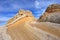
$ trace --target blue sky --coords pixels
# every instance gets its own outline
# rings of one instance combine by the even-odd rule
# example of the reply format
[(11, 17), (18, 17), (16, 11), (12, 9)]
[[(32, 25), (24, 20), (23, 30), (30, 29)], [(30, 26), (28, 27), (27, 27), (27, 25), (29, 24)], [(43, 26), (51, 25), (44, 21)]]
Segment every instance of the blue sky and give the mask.
[(0, 0), (0, 26), (6, 24), (7, 21), (12, 17), (21, 9), (29, 10), (32, 11), (33, 15), (37, 18), (39, 18), (39, 16), (43, 14), (46, 9), (48, 5), (53, 4), (60, 4), (60, 0)]

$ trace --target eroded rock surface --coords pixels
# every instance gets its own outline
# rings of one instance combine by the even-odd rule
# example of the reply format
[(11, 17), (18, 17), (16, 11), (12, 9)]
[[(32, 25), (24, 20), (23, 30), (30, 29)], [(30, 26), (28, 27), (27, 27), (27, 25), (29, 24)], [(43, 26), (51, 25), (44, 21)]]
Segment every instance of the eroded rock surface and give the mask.
[(10, 35), (9, 35), (7, 31), (7, 27), (6, 26), (2, 26), (1, 28), (0, 26), (0, 40), (12, 40)]
[(38, 20), (38, 21), (43, 22), (51, 22), (56, 23), (60, 23), (60, 4), (54, 4), (52, 5), (51, 5), (47, 8), (45, 12)]
[[(60, 31), (59, 27), (60, 29), (60, 23), (59, 25), (57, 24), (47, 22), (46, 24), (46, 22), (42, 22), (38, 23), (39, 22), (33, 21), (36, 19), (32, 17), (34, 16), (29, 15), (27, 16), (25, 16), (19, 19), (10, 25), (6, 26), (8, 27), (8, 32), (12, 39), (13, 40), (60, 40)], [(29, 13), (28, 11), (27, 14)], [(25, 11), (25, 13), (26, 13), (26, 12)], [(12, 20), (12, 22), (13, 22), (13, 21)]]
[[(59, 12), (55, 12), (49, 11), (49, 13), (46, 9), (46, 13), (38, 20), (42, 22), (37, 22), (36, 19), (32, 14), (32, 12), (23, 10), (20, 10), (14, 17), (9, 20), (5, 26), (0, 28), (0, 40), (60, 40), (60, 24), (56, 24), (59, 22), (60, 23), (59, 21), (60, 19), (59, 20), (60, 16), (59, 17), (60, 12), (58, 11)], [(57, 6), (52, 6), (55, 7), (56, 7)], [(55, 8), (53, 9), (57, 10)], [(48, 9), (50, 10), (49, 7)], [(46, 19), (47, 19), (47, 20), (46, 21)], [(57, 21), (56, 22), (56, 20), (57, 20)]]

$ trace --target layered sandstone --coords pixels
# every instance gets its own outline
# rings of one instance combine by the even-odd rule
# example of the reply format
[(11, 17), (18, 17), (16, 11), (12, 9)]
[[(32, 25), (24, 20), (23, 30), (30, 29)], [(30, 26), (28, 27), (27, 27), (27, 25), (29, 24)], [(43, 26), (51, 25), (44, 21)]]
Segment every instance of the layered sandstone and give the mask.
[(2, 26), (1, 28), (0, 26), (0, 40), (12, 40), (10, 35), (9, 35), (7, 31), (7, 27), (6, 26)]
[[(25, 18), (26, 18), (26, 20), (27, 22), (31, 17), (32, 20), (36, 20), (31, 11), (27, 10), (26, 11), (24, 10), (20, 10), (14, 17), (9, 20), (8, 20), (7, 24), (9, 25), (19, 20), (21, 20)], [(27, 20), (27, 19), (28, 19), (28, 20)]]
[[(4, 27), (0, 27), (0, 40), (60, 40), (60, 24), (57, 24), (57, 23), (60, 23), (59, 21), (60, 21), (59, 17), (60, 18), (59, 14), (60, 14), (60, 12), (55, 9), (55, 7), (57, 8), (58, 7), (59, 10), (59, 7), (58, 6), (53, 6), (54, 9), (53, 10), (55, 9), (55, 11), (48, 11), (52, 9), (50, 8), (53, 5), (49, 6), (49, 8), (47, 8), (48, 10), (46, 10), (45, 14), (39, 19), (40, 22), (37, 22), (34, 16), (33, 16), (31, 11), (21, 10), (12, 18), (7, 23)], [(48, 19), (50, 19), (48, 20)], [(56, 21), (56, 20), (58, 20)], [(56, 4), (55, 4), (56, 5)], [(48, 18), (48, 19), (47, 19)], [(47, 20), (46, 19), (47, 19)], [(47, 22), (48, 21), (48, 22)], [(54, 23), (53, 23), (54, 22)]]
[(52, 13), (52, 12), (56, 12), (60, 11), (60, 4), (53, 4), (49, 6), (45, 12)]
[(40, 17), (38, 21), (43, 22), (51, 22), (56, 23), (60, 23), (60, 4), (53, 4), (49, 6), (46, 10), (44, 14)]
[[(9, 34), (10, 36), (11, 34), (12, 40), (31, 40), (29, 39), (33, 40), (32, 37), (32, 35), (31, 38), (27, 38), (30, 36), (27, 37), (27, 35), (29, 35), (33, 34), (28, 32), (30, 32), (29, 29), (25, 28), (27, 27), (29, 26), (27, 26), (25, 27), (25, 24), (28, 23), (35, 21), (36, 21), (36, 20), (32, 14), (32, 12), (28, 11), (20, 10), (18, 14), (16, 14), (18, 15), (13, 17), (13, 18), (8, 21), (7, 25), (8, 29), (7, 30)], [(18, 16), (20, 17), (17, 17)], [(16, 18), (15, 19), (15, 17), (16, 17)], [(26, 32), (25, 33), (25, 31), (26, 31)]]
[[(25, 10), (25, 14), (24, 12), (22, 16), (21, 15), (19, 19), (15, 21), (15, 20), (11, 22), (14, 22), (6, 26), (9, 27), (7, 29), (8, 33), (11, 37), (12, 40), (60, 40), (60, 31), (59, 27), (60, 29), (60, 24), (48, 23), (49, 22), (45, 23), (47, 22), (41, 22), (39, 23), (35, 21), (35, 19), (30, 12), (26, 12)], [(23, 15), (26, 14), (25, 16)], [(28, 14), (29, 13), (31, 14)], [(22, 17), (23, 16), (25, 17)]]
[[(20, 40), (20, 37), (17, 39), (18, 35), (20, 36), (21, 34), (18, 32), (18, 30), (24, 32), (23, 30), (24, 29), (24, 25), (26, 22), (29, 22), (29, 23), (33, 21), (36, 21), (35, 17), (33, 16), (31, 11), (28, 11), (28, 10), (20, 10), (14, 17), (9, 20), (8, 20), (7, 24), (4, 27), (0, 27), (0, 40)], [(22, 36), (24, 35), (24, 34), (21, 36), (24, 39)], [(16, 33), (19, 33), (19, 34), (16, 34)], [(15, 28), (17, 28), (17, 30)], [(14, 31), (16, 31), (16, 33)], [(21, 27), (19, 28), (19, 27)], [(12, 29), (14, 29), (12, 30)], [(13, 30), (15, 30), (13, 31)], [(22, 28), (23, 27), (23, 28)], [(20, 28), (21, 28), (21, 29)], [(21, 29), (22, 29), (22, 30)], [(15, 35), (14, 35), (15, 34)], [(20, 35), (19, 34), (20, 34)], [(15, 38), (14, 38), (15, 37)]]
[[(35, 22), (29, 23), (30, 22), (20, 24), (17, 22), (15, 23), (8, 28), (8, 32), (9, 34), (12, 38), (12, 40), (60, 40), (60, 30), (59, 27), (60, 29), (60, 24), (48, 23), (40, 22), (42, 23), (33, 23)], [(48, 24), (49, 24), (49, 25), (48, 26)]]

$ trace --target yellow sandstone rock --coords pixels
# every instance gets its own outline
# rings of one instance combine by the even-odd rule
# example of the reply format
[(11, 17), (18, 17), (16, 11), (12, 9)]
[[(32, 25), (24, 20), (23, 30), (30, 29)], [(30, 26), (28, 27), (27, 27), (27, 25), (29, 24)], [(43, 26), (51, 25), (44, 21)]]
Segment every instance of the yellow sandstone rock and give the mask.
[[(20, 11), (18, 14), (20, 14), (21, 16), (20, 16), (18, 18), (16, 18), (16, 20), (13, 20), (10, 22), (8, 21), (9, 23), (7, 25), (8, 28), (7, 28), (8, 33), (10, 35), (12, 40), (60, 40), (60, 29), (59, 28), (60, 28), (60, 24), (49, 23), (49, 22), (41, 22), (39, 23), (39, 22), (36, 22), (36, 20), (30, 11)], [(21, 12), (21, 14), (20, 13)], [(22, 15), (21, 15), (22, 14)], [(14, 18), (14, 17), (13, 18)]]

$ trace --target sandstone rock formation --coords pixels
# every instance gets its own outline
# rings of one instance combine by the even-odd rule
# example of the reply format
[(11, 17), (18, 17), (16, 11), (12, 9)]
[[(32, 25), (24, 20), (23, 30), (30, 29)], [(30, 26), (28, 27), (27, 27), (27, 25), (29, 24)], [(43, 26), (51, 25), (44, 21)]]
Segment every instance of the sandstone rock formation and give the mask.
[[(59, 14), (60, 12), (58, 11), (53, 12), (53, 11), (50, 12), (50, 11), (49, 12), (46, 10), (45, 14), (38, 20), (42, 22), (37, 22), (36, 18), (32, 15), (32, 12), (29, 11), (21, 10), (12, 18), (7, 23), (7, 24), (2, 27), (0, 27), (0, 40), (60, 40), (60, 24), (57, 24), (59, 22), (60, 19), (59, 19), (60, 17)], [(45, 17), (48, 17), (50, 19), (46, 21), (49, 21), (49, 22), (44, 22), (46, 18)], [(50, 18), (52, 18), (52, 22), (50, 22), (51, 20)], [(57, 21), (55, 21), (56, 19), (58, 19)], [(55, 10), (57, 10), (54, 8)], [(55, 19), (54, 21), (53, 19)], [(49, 8), (48, 9), (50, 10)], [(50, 7), (50, 6), (49, 6)], [(53, 7), (54, 7), (54, 6)], [(57, 6), (56, 6), (57, 7)], [(59, 9), (59, 8), (58, 9)], [(54, 15), (54, 16), (53, 16)], [(53, 17), (52, 16), (53, 16)], [(54, 23), (53, 23), (54, 22)], [(55, 22), (56, 22), (56, 23)]]
[[(19, 28), (19, 26), (21, 27), (21, 29), (24, 29), (24, 28), (22, 28), (26, 22), (29, 22), (29, 23), (33, 21), (36, 21), (36, 19), (34, 18), (34, 16), (32, 15), (32, 12), (29, 11), (27, 10), (25, 11), (25, 10), (20, 10), (14, 17), (9, 20), (9, 19), (6, 25), (3, 26), (3, 27), (0, 27), (0, 40), (16, 40), (15, 38), (17, 38), (18, 37), (18, 34), (15, 34), (15, 32), (12, 29), (15, 29), (15, 27)], [(12, 33), (15, 34), (15, 35), (12, 35)], [(15, 30), (15, 31), (18, 31), (18, 30)], [(20, 40), (20, 39), (17, 39), (17, 40)], [(20, 32), (21, 30), (19, 30)], [(15, 35), (17, 35), (16, 37)], [(15, 24), (17, 24), (15, 25)], [(20, 25), (18, 26), (18, 25)], [(15, 38), (14, 37), (15, 36)], [(13, 25), (14, 25), (14, 26)], [(17, 26), (16, 25), (17, 25)], [(22, 25), (22, 26), (21, 26)], [(17, 33), (18, 33), (18, 32)], [(11, 33), (11, 34), (10, 33)], [(9, 35), (10, 34), (10, 35)], [(20, 35), (19, 35), (20, 36)], [(22, 37), (22, 36), (21, 37)], [(20, 38), (20, 37), (19, 37)]]
[(53, 4), (51, 5), (47, 8), (45, 12), (38, 20), (38, 21), (43, 22), (51, 22), (56, 23), (60, 23), (60, 4)]
[[(20, 17), (16, 22), (14, 19), (15, 22), (9, 25), (7, 25), (8, 29), (7, 30), (12, 39), (13, 40), (60, 40), (60, 30), (59, 27), (60, 29), (60, 24), (58, 25), (57, 23), (56, 25), (52, 23), (47, 23), (41, 22), (43, 23), (39, 22), (41, 23), (36, 22), (34, 17), (32, 15), (31, 13), (31, 15), (27, 15), (23, 17), (21, 15), (21, 19)], [(25, 13), (23, 15), (27, 13), (27, 14), (32, 12), (29, 12), (25, 11)], [(8, 20), (8, 22), (9, 22), (9, 21)], [(12, 22), (13, 22), (13, 21), (12, 20)], [(50, 25), (47, 25), (48, 24)], [(50, 26), (51, 26), (51, 27), (50, 28)]]
[[(39, 23), (32, 23), (34, 22), (30, 23), (22, 23), (20, 26), (19, 22), (17, 25), (17, 22), (15, 23), (8, 28), (8, 32), (9, 34), (12, 38), (12, 40), (60, 40), (60, 31), (59, 27), (60, 29), (60, 24), (58, 25), (59, 24), (56, 25), (52, 23), (53, 24), (49, 23), (43, 23), (45, 22)], [(46, 25), (49, 24), (51, 25)]]
[(14, 20), (16, 23), (16, 21), (21, 19), (26, 18), (29, 20), (28, 18), (32, 17), (30, 18), (35, 20), (35, 17), (31, 14), (33, 13), (27, 10), (26, 11), (24, 10), (20, 10), (14, 17), (9, 20), (7, 24), (9, 24), (13, 22), (14, 24)]

